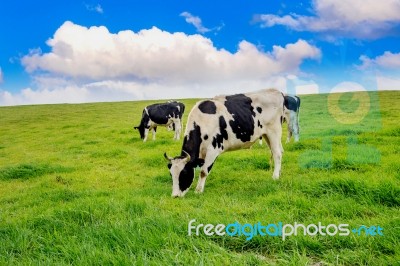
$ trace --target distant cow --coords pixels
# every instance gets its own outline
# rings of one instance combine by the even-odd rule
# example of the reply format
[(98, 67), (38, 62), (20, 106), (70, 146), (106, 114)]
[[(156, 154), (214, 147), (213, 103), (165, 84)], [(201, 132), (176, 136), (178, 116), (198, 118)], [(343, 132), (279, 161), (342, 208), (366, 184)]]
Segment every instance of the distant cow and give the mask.
[(179, 140), (182, 127), (182, 118), (185, 108), (185, 104), (175, 101), (164, 103), (159, 103), (146, 106), (143, 111), (141, 120), (140, 125), (133, 128), (139, 130), (140, 136), (144, 143), (147, 139), (149, 131), (152, 130), (153, 140), (155, 140), (156, 130), (158, 125), (162, 125), (168, 127), (173, 124), (174, 129), (175, 133), (174, 135), (174, 139)]
[(286, 143), (290, 142), (291, 136), (294, 135), (294, 138), (295, 142), (299, 141), (299, 115), (300, 103), (300, 99), (298, 96), (286, 95), (285, 96), (285, 108), (284, 119), (287, 121), (288, 125), (287, 138)]
[(281, 124), (284, 111), (284, 95), (276, 89), (269, 89), (256, 92), (226, 96), (219, 96), (212, 99), (198, 102), (192, 109), (189, 115), (180, 156), (173, 158), (164, 153), (165, 158), (169, 161), (168, 165), (173, 182), (172, 197), (184, 196), (193, 182), (196, 167), (200, 166), (201, 170), (196, 190), (199, 194), (204, 191), (205, 181), (217, 157), (222, 153), (226, 151), (248, 148), (262, 136), (270, 147), (274, 163), (273, 179), (279, 179), (283, 150), (281, 142), (282, 128)]
[[(284, 96), (285, 100), (284, 105), (285, 106), (284, 115), (284, 122), (286, 121), (288, 125), (287, 132), (287, 138), (286, 143), (290, 142), (292, 135), (294, 135), (295, 142), (299, 141), (299, 117), (300, 99), (298, 96), (286, 95)], [(262, 145), (262, 139), (260, 138), (259, 144)]]

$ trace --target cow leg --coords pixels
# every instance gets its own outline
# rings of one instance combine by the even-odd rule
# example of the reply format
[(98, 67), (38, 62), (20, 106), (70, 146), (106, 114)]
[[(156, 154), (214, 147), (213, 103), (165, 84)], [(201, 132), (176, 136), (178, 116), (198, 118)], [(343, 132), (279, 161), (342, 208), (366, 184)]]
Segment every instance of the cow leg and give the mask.
[(280, 125), (276, 124), (276, 125), (273, 129), (269, 129), (267, 133), (268, 138), (270, 143), (270, 146), (274, 163), (274, 169), (272, 178), (275, 180), (279, 179), (281, 168), (281, 161), (282, 157), (283, 149), (281, 141), (282, 132), (282, 128)]
[(175, 133), (174, 138), (175, 140), (179, 140), (180, 139), (181, 127), (182, 129), (181, 120), (180, 119), (174, 120), (173, 124), (174, 123), (175, 125)]
[(147, 140), (147, 139), (149, 132), (149, 128), (145, 128), (144, 131), (144, 137), (143, 142), (146, 142)]
[(202, 193), (204, 190), (206, 179), (210, 172), (213, 166), (214, 162), (218, 156), (219, 153), (215, 151), (214, 149), (212, 153), (207, 153), (205, 161), (202, 167), (201, 168), (200, 174), (196, 188), (195, 192), (198, 193)]
[(268, 146), (271, 153), (269, 161), (269, 165), (271, 166), (272, 169), (272, 152), (270, 142), (267, 135), (263, 135), (263, 137)]
[(297, 112), (291, 111), (290, 112), (290, 124), (289, 122), (290, 127), (291, 135), (294, 135), (295, 142), (297, 142), (299, 139), (299, 134), (298, 117)]
[(180, 119), (179, 119), (175, 121), (175, 128), (176, 138), (174, 139), (179, 140), (181, 137), (182, 124)]
[(295, 122), (294, 123), (293, 130), (295, 142), (298, 142), (299, 140), (299, 122), (298, 111), (294, 117)]
[(156, 133), (157, 127), (153, 127), (152, 131), (153, 139), (152, 137), (153, 141), (156, 139)]
[(292, 136), (292, 131), (291, 131), (289, 123), (288, 122), (287, 128), (288, 126), (287, 131), (287, 136), (286, 143), (289, 143)]

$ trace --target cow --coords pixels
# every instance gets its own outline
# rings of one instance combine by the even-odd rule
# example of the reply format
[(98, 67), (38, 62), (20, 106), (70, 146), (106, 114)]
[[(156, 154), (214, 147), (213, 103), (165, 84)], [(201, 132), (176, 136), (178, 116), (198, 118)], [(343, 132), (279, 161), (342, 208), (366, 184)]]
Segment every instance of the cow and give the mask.
[(185, 105), (183, 103), (175, 101), (171, 101), (166, 103), (158, 103), (146, 106), (143, 110), (140, 125), (133, 128), (139, 130), (140, 136), (144, 143), (147, 140), (149, 131), (152, 130), (153, 140), (155, 140), (157, 126), (160, 125), (166, 126), (168, 128), (172, 123), (174, 126), (174, 132), (175, 130), (174, 139), (179, 141), (182, 127), (182, 117), (185, 109)]
[[(289, 143), (292, 136), (293, 134), (294, 136), (295, 143), (299, 141), (299, 117), (300, 99), (298, 96), (286, 95), (284, 96), (285, 100), (284, 105), (285, 107), (283, 119), (283, 123), (284, 122), (286, 121), (288, 125), (287, 130), (287, 136), (286, 143)], [(261, 137), (258, 144), (262, 145), (262, 138)]]
[(288, 125), (287, 136), (286, 144), (287, 143), (289, 142), (293, 134), (294, 136), (295, 143), (299, 141), (299, 116), (300, 102), (300, 98), (297, 96), (290, 95), (286, 95), (284, 96), (285, 100), (285, 105), (284, 120), (286, 120)]
[(283, 150), (281, 142), (284, 107), (284, 95), (279, 91), (272, 88), (251, 93), (220, 96), (207, 100), (197, 102), (190, 112), (187, 123), (182, 147), (181, 155), (173, 158), (164, 153), (173, 182), (172, 191), (172, 197), (183, 197), (189, 189), (193, 181), (196, 167), (201, 167), (199, 178), (196, 189), (197, 193), (203, 193), (206, 179), (210, 172), (217, 157), (225, 151), (231, 151), (249, 147), (261, 137), (265, 139), (271, 150), (274, 163), (273, 179), (279, 179), (281, 168), (281, 161)]

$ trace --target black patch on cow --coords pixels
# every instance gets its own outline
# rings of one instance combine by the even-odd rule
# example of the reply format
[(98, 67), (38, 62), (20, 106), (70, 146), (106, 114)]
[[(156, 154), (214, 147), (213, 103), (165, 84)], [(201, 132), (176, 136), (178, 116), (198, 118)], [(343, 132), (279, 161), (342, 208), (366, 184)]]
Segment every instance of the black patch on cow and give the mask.
[(200, 166), (201, 162), (200, 163), (199, 158), (200, 146), (202, 142), (201, 135), (201, 131), (199, 126), (194, 122), (193, 123), (193, 128), (189, 133), (189, 134), (184, 137), (182, 148), (181, 156), (186, 156), (185, 151), (190, 155), (191, 159), (190, 163), (195, 167)]
[(169, 117), (174, 117), (176, 116), (178, 111), (176, 105), (174, 104), (169, 103), (167, 104), (159, 104), (149, 105), (147, 108), (150, 119), (157, 124), (167, 124)]
[(189, 163), (185, 165), (185, 166), (180, 173), (179, 178), (179, 189), (182, 191), (184, 191), (190, 187), (193, 181), (194, 177), (194, 167)]
[(288, 109), (292, 111), (298, 112), (297, 111), (299, 110), (300, 106), (300, 98), (296, 96), (284, 96), (284, 106)]
[(213, 163), (207, 168), (208, 174), (210, 172), (212, 168), (214, 163)]
[(251, 137), (254, 133), (254, 120), (255, 114), (251, 99), (243, 94), (235, 94), (237, 95), (227, 96), (226, 97), (225, 105), (229, 113), (233, 115), (233, 120), (228, 121), (230, 125), (237, 138), (244, 142), (250, 141)]
[(258, 126), (259, 128), (263, 128), (263, 127), (259, 120), (258, 121)]
[(214, 102), (209, 100), (208, 100), (201, 102), (198, 107), (201, 112), (203, 113), (210, 114), (216, 114), (216, 106)]
[(223, 146), (223, 142), (224, 138), (226, 141), (228, 138), (228, 134), (226, 130), (227, 128), (227, 124), (223, 116), (220, 116), (219, 119), (219, 125), (220, 133), (217, 133), (213, 138), (212, 144), (214, 148), (220, 148), (224, 149)]
[(208, 139), (208, 135), (207, 134), (204, 136), (204, 140), (207, 140)]
[(172, 165), (172, 163), (168, 163), (167, 167), (169, 168), (167, 169), (171, 169)]
[(260, 107), (258, 107), (256, 108), (259, 114), (263, 113), (262, 112), (262, 108)]
[(194, 122), (193, 125), (193, 129), (184, 138), (181, 155), (182, 158), (186, 157), (186, 153), (190, 154), (191, 159), (185, 166), (181, 172), (179, 176), (179, 187), (181, 191), (183, 191), (190, 187), (193, 181), (194, 177), (194, 171), (195, 167), (204, 165), (204, 160), (199, 158), (200, 145), (202, 141), (201, 136), (201, 131), (199, 126)]
[(183, 103), (179, 102), (175, 102), (177, 101), (173, 102), (174, 103), (176, 103), (180, 108), (179, 107), (179, 112), (178, 117), (181, 119), (185, 110), (185, 105)]

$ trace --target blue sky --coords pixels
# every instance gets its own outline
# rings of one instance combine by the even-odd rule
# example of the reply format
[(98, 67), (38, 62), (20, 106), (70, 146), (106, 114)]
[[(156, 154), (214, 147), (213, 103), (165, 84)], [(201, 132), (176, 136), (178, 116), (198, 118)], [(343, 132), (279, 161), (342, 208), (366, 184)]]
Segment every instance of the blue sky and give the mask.
[(399, 90), (400, 83), (400, 0), (367, 0), (263, 1), (258, 0), (240, 1), (165, 1), (8, 1), (0, 4), (0, 105), (157, 99), (199, 97), (211, 97), (215, 95), (250, 91), (271, 87), (297, 94), (361, 90)]

